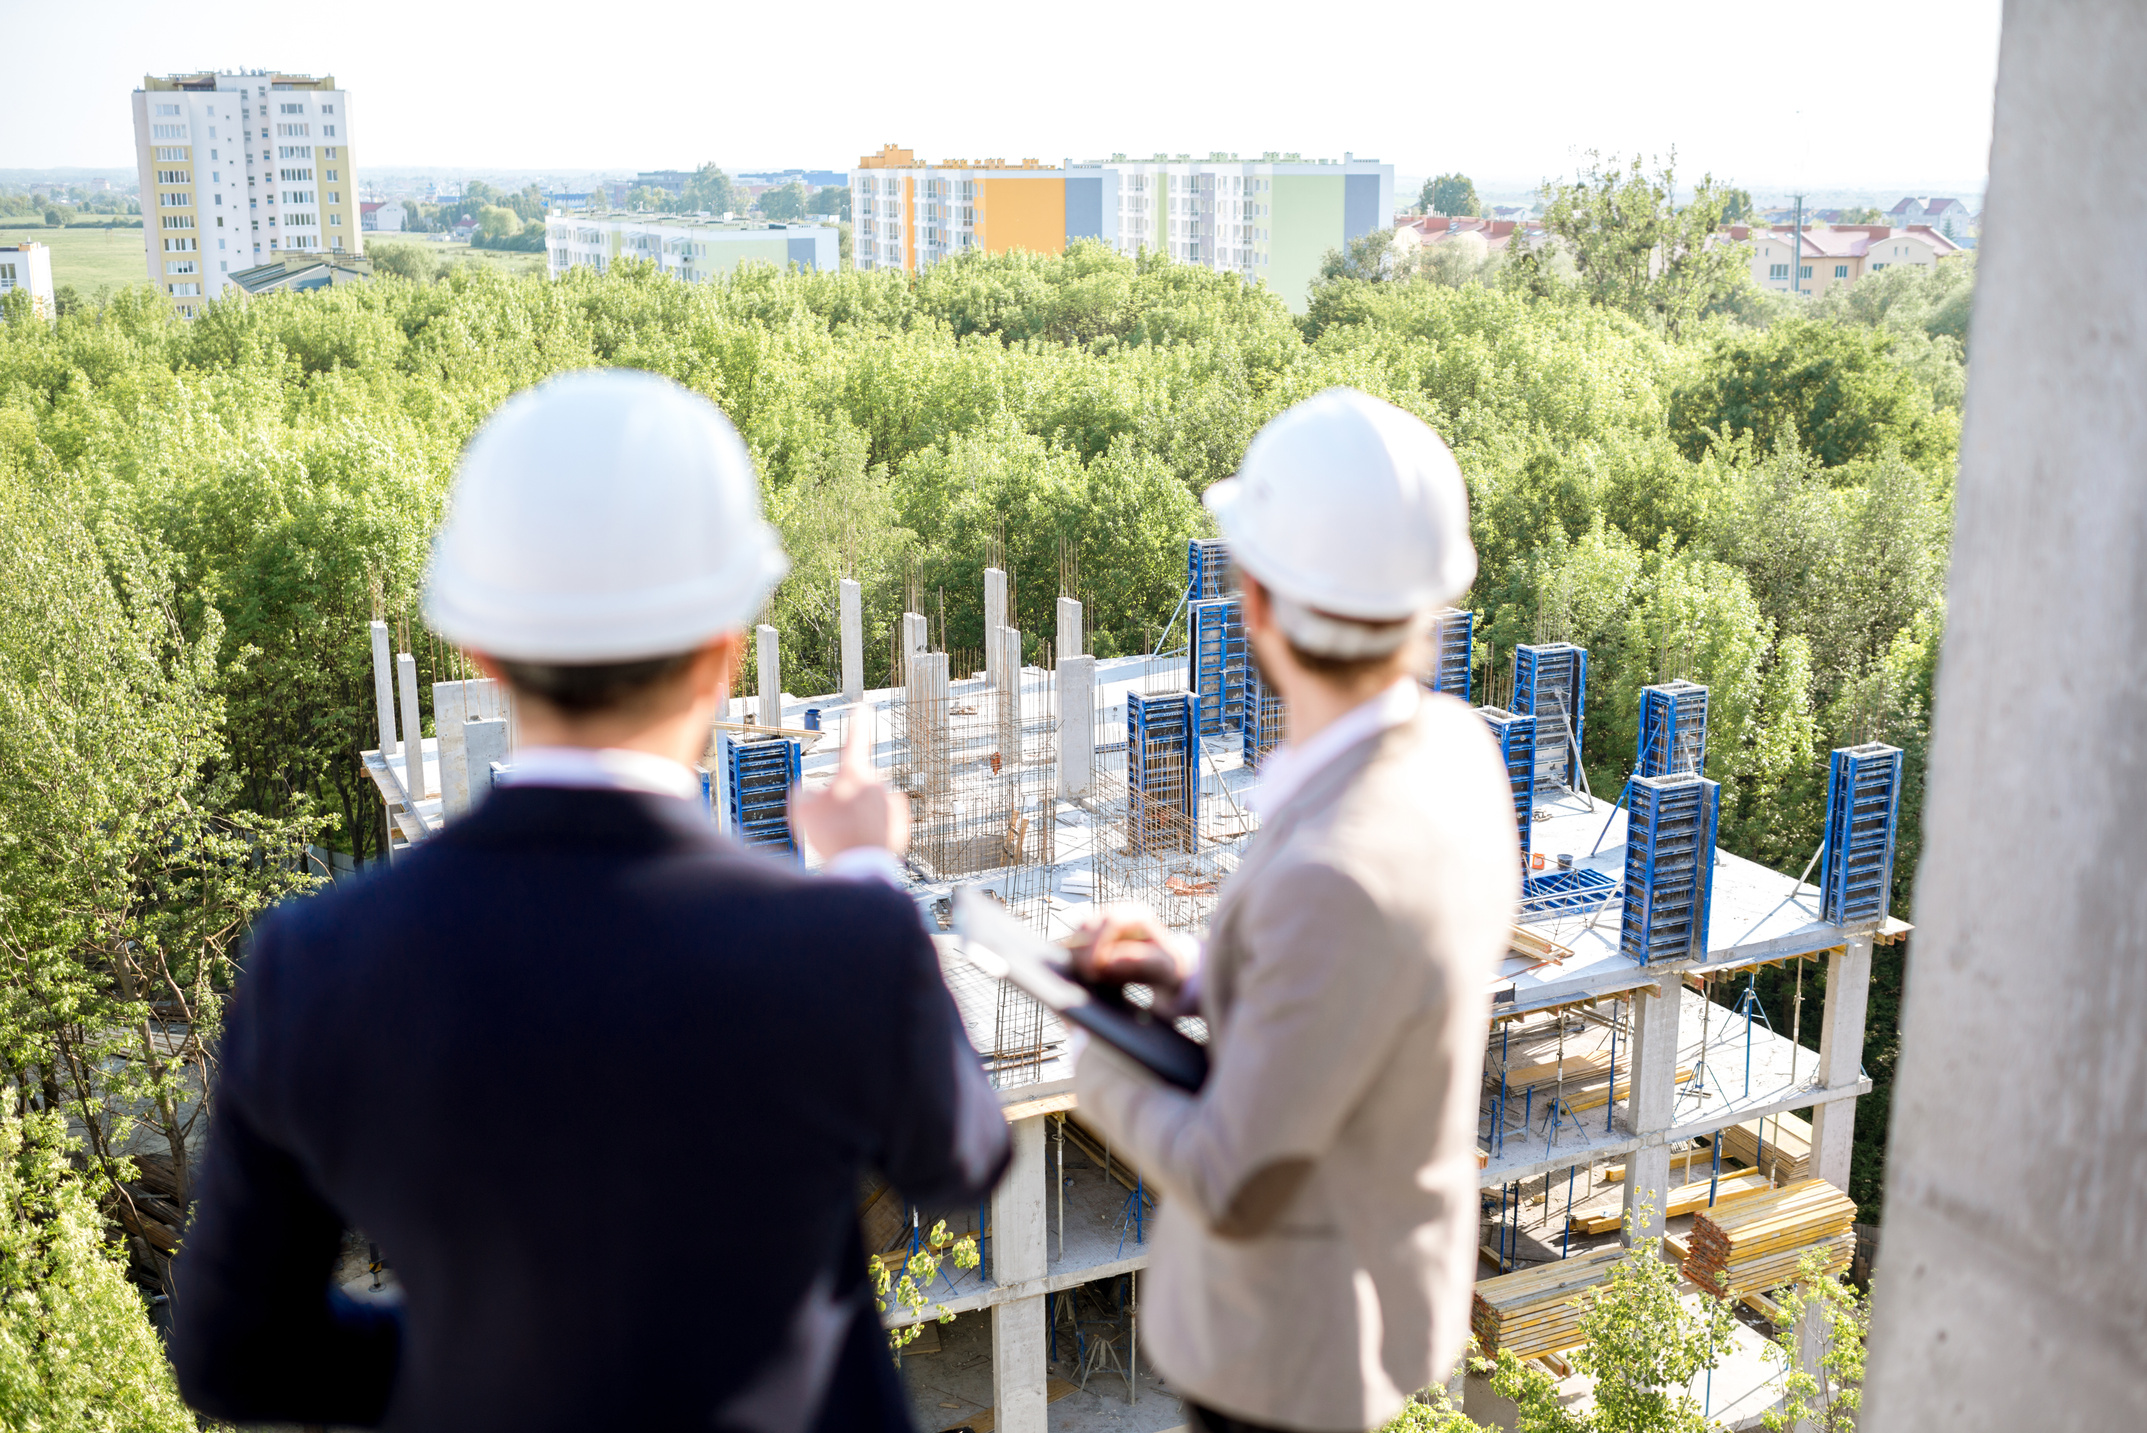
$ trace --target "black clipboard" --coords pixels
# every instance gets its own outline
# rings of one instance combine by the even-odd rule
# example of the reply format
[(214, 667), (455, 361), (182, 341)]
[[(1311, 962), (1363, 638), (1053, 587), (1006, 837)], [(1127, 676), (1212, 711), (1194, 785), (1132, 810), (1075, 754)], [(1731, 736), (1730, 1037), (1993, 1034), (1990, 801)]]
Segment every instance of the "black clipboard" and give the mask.
[(954, 893), (953, 922), (963, 956), (984, 973), (1016, 986), (1066, 1021), (1129, 1057), (1167, 1083), (1192, 1093), (1201, 1089), (1208, 1071), (1207, 1049), (1164, 1020), (1126, 1000), (1122, 987), (1089, 983), (1073, 977), (1063, 949), (1049, 944), (1022, 925), (998, 901), (970, 887)]

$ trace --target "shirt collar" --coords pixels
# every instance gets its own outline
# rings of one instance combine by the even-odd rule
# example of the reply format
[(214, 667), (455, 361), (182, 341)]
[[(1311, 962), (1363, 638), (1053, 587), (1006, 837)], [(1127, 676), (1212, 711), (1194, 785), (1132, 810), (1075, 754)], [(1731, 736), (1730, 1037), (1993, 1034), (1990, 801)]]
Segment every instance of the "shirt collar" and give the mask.
[(1405, 675), (1375, 696), (1349, 710), (1301, 744), (1286, 743), (1275, 748), (1263, 762), (1259, 783), (1249, 795), (1249, 804), (1265, 818), (1279, 811), (1309, 780), (1359, 742), (1406, 723), (1416, 715), (1422, 694), (1416, 678)]
[(676, 761), (650, 753), (620, 748), (547, 747), (521, 748), (514, 753), (511, 769), (503, 773), (504, 783), (517, 786), (634, 791), (692, 800), (700, 798), (702, 784), (696, 773)]

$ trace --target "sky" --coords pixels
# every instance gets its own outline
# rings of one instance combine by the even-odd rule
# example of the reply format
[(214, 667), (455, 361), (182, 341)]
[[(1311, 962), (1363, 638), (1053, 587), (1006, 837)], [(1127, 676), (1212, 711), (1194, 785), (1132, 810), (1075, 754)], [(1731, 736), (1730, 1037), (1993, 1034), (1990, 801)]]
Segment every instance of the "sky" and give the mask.
[(711, 158), (734, 172), (765, 167), (843, 168), (890, 141), (927, 156), (1062, 159), (1126, 154), (1297, 151), (1309, 157), (1378, 157), (1408, 176), (1459, 169), (1486, 187), (1525, 186), (1570, 173), (1586, 151), (1677, 155), (1680, 174), (1708, 173), (1753, 189), (1980, 189), (1987, 163), (2001, 0), (1865, 0), (1839, 11), (1708, 3), (1533, 0), (1509, 6), (1430, 0), (1399, 6), (1129, 4), (1108, 0), (1062, 7), (954, 0), (916, 10), (846, 2), (620, 8), (539, 0), (280, 8), (274, 21), (208, 43), (178, 37), (217, 29), (170, 24), (170, 5), (140, 0), (61, 4), (0, 0), (0, 28), (21, 52), (66, 60), (12, 68), (0, 117), (0, 168), (133, 167), (129, 95), (146, 74), (246, 68), (333, 74), (350, 93), (350, 137), (360, 173), (432, 167), (575, 171), (689, 167)]

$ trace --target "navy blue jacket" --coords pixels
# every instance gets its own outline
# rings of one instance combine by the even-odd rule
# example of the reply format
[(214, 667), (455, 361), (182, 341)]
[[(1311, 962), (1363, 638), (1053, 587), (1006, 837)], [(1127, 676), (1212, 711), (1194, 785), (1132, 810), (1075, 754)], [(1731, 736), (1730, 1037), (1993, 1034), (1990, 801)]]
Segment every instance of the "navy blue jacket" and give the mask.
[[(231, 1007), (192, 1226), (174, 1272), (172, 1355), (187, 1399), (217, 1418), (451, 1430), (908, 1429), (906, 1406), (872, 1305), (855, 1209), (862, 1170), (875, 1166), (913, 1203), (974, 1201), (1008, 1162), (1006, 1129), (911, 901), (878, 883), (819, 879), (726, 842), (689, 802), (620, 792), (506, 788), (382, 876), (282, 906), (259, 925)], [(330, 1286), (344, 1228), (363, 1229), (394, 1267), (406, 1295), (399, 1313), (357, 1303)]]

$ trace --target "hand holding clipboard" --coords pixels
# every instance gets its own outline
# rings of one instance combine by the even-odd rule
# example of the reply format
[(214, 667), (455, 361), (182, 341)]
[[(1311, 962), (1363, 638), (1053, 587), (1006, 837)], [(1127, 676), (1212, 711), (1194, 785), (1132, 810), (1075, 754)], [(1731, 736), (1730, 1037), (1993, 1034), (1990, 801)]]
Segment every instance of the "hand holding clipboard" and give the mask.
[(1206, 1048), (1181, 1033), (1167, 1020), (1126, 1000), (1122, 986), (1083, 981), (1074, 972), (1063, 948), (1050, 945), (1021, 924), (994, 899), (966, 887), (954, 896), (954, 930), (962, 937), (963, 956), (987, 974), (1016, 986), (1067, 1021), (1147, 1068), (1164, 1081), (1187, 1091), (1198, 1091), (1207, 1075)]

